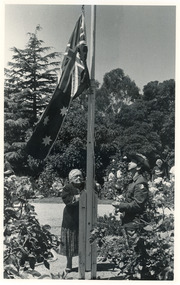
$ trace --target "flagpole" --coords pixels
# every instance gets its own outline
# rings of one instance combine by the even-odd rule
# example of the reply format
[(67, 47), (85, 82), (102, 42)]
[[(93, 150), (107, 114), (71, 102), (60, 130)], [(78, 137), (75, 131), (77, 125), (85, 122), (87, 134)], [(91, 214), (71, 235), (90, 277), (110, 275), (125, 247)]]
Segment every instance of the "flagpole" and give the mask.
[(87, 161), (86, 165), (87, 177), (87, 219), (86, 252), (86, 271), (91, 271), (91, 279), (96, 278), (96, 247), (95, 243), (92, 245), (90, 244), (89, 239), (91, 231), (96, 222), (97, 212), (97, 199), (95, 193), (95, 168), (94, 163), (95, 165), (94, 156), (94, 134), (95, 100), (95, 43), (96, 21), (96, 6), (92, 4), (91, 9), (91, 34), (90, 57), (90, 72), (91, 86), (90, 90), (91, 90), (90, 94), (88, 98), (88, 119), (87, 142)]

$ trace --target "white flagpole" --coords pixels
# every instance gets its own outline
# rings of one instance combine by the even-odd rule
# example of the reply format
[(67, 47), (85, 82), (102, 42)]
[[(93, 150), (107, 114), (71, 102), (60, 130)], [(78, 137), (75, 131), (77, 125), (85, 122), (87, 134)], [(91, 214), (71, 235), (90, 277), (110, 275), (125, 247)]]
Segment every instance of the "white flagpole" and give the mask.
[(87, 162), (86, 166), (87, 176), (87, 213), (86, 246), (86, 271), (91, 271), (91, 277), (92, 279), (96, 278), (96, 248), (95, 244), (91, 245), (89, 241), (90, 233), (93, 227), (96, 222), (97, 212), (97, 199), (95, 193), (95, 168), (94, 163), (95, 165), (94, 156), (94, 128), (95, 106), (95, 43), (96, 21), (96, 6), (92, 5), (91, 8), (91, 29), (90, 64), (90, 68), (91, 90), (90, 94), (88, 98), (88, 128), (87, 133), (88, 131), (87, 138)]

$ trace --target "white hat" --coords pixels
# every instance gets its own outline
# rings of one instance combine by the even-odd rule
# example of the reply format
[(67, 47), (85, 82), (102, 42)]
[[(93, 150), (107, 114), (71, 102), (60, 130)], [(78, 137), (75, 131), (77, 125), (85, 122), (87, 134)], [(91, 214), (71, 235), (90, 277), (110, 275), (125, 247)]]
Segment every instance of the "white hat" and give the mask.
[(69, 175), (69, 179), (70, 181), (73, 177), (77, 175), (81, 175), (82, 177), (82, 172), (81, 171), (77, 169), (74, 169), (70, 171)]

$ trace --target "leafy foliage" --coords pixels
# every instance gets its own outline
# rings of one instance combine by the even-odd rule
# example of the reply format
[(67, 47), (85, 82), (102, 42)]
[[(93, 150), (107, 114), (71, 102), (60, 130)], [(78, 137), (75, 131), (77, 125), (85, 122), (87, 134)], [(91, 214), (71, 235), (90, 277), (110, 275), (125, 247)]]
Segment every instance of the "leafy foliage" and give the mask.
[[(53, 172), (57, 173), (60, 177), (64, 179), (72, 168), (80, 168), (85, 174), (86, 170), (87, 120), (88, 103), (87, 103), (90, 90), (86, 91), (73, 101), (68, 114), (57, 139), (47, 160), (41, 161), (37, 161), (30, 157), (25, 153), (25, 146), (32, 133), (38, 118), (44, 110), (54, 89), (57, 79), (58, 66), (59, 62), (55, 60), (59, 54), (55, 53), (48, 53), (51, 48), (43, 46), (43, 42), (38, 38), (38, 34), (42, 27), (37, 26), (34, 33), (29, 33), (29, 40), (24, 50), (13, 48), (13, 60), (9, 65), (10, 68), (5, 70), (6, 74), (5, 87), (5, 118), (4, 122), (5, 132), (5, 153), (16, 174), (21, 175), (31, 175), (37, 180), (39, 176), (44, 177), (42, 185), (49, 181), (54, 181)], [(95, 84), (96, 91), (95, 118), (95, 178), (103, 187), (104, 179), (111, 167), (111, 162), (114, 158), (117, 165), (123, 154), (135, 151), (146, 155), (149, 160), (152, 169), (158, 156), (162, 158), (169, 168), (174, 164), (175, 113), (175, 83), (172, 79), (159, 83), (158, 81), (150, 82), (143, 88), (143, 94), (140, 94), (138, 88), (134, 82), (126, 75), (122, 69), (118, 68), (106, 73), (105, 73), (102, 86), (97, 81)], [(48, 187), (44, 187), (44, 192), (48, 193)], [(50, 167), (52, 171), (46, 171)]]
[(146, 212), (147, 219), (142, 220), (137, 229), (135, 230), (122, 227), (120, 221), (120, 217), (116, 214), (105, 215), (104, 217), (99, 217), (97, 226), (92, 231), (90, 239), (91, 243), (97, 242), (98, 246), (98, 253), (102, 261), (108, 260), (114, 263), (117, 268), (119, 268), (119, 277), (123, 279), (136, 280), (173, 280), (174, 273), (174, 220), (173, 209), (174, 203), (173, 199), (174, 195), (174, 182), (158, 179), (154, 185), (150, 184), (150, 192), (149, 205)]
[(14, 279), (23, 278), (25, 272), (37, 277), (41, 276), (35, 269), (36, 264), (43, 262), (45, 267), (49, 269), (49, 260), (52, 256), (51, 249), (56, 249), (59, 244), (58, 238), (50, 232), (50, 225), (45, 225), (41, 226), (38, 221), (33, 206), (28, 202), (28, 198), (33, 195), (33, 191), (32, 186), (28, 178), (17, 178), (15, 175), (5, 178), (4, 201), (4, 279)]
[(139, 92), (139, 90), (135, 83), (126, 75), (125, 75), (123, 70), (119, 68), (117, 68), (104, 75), (103, 84), (103, 88), (106, 88), (110, 98), (110, 102), (111, 106), (115, 113), (120, 111), (121, 110), (122, 102), (126, 102), (126, 104), (131, 104), (134, 100), (139, 98), (140, 97)]

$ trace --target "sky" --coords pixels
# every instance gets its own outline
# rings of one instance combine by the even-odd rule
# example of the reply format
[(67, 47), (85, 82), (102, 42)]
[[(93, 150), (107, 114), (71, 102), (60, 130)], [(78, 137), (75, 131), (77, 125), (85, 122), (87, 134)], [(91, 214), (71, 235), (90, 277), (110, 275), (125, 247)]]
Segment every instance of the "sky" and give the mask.
[[(102, 83), (104, 75), (114, 69), (119, 68), (123, 69), (124, 73), (131, 78), (141, 90), (148, 82), (156, 80), (160, 82), (171, 79), (175, 79), (175, 67), (176, 59), (175, 55), (176, 41), (176, 5), (171, 4), (167, 6), (162, 4), (157, 6), (149, 5), (102, 5), (102, 0), (100, 6), (97, 2), (96, 9), (96, 30), (95, 53), (95, 79)], [(8, 61), (11, 61), (13, 53), (9, 49), (15, 47), (23, 49), (29, 39), (27, 32), (33, 32), (39, 23), (42, 29), (37, 36), (44, 41), (44, 46), (53, 46), (53, 51), (64, 52), (67, 44), (76, 22), (81, 13), (81, 5), (77, 4), (72, 5), (58, 4), (52, 4), (53, 2), (46, 2), (46, 4), (36, 1), (37, 4), (29, 4), (25, 1), (26, 5), (15, 1), (8, 4), (8, 0), (5, 5), (4, 22), (4, 65), (6, 66)], [(91, 31), (91, 5), (85, 5), (85, 18), (87, 34), (87, 41), (90, 55)], [(88, 68), (90, 64), (90, 56), (88, 57)]]

